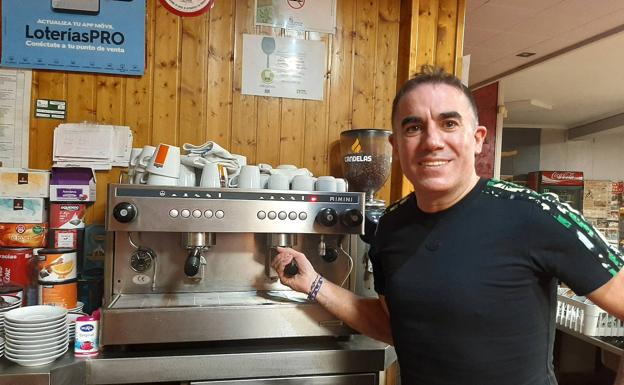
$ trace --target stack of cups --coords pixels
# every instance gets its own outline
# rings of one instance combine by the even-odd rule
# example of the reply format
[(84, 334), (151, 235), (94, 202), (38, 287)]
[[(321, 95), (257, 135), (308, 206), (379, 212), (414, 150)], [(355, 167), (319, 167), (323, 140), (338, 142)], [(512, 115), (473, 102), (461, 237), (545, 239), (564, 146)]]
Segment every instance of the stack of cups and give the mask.
[(59, 306), (69, 309), (75, 308), (77, 304), (77, 253), (75, 249), (42, 249), (38, 251), (38, 261), (39, 303), (42, 305), (50, 305)]
[(147, 184), (151, 185), (170, 186), (177, 186), (180, 173), (181, 164), (180, 163), (180, 148), (178, 147), (160, 143), (156, 149), (153, 155), (149, 160), (147, 164), (146, 170), (149, 174), (147, 178)]
[(346, 181), (342, 178), (336, 178), (332, 176), (321, 176), (316, 180), (315, 189), (316, 191), (337, 192), (346, 192), (348, 189)]
[(131, 155), (128, 173), (129, 178), (129, 182), (135, 184), (145, 184), (147, 180), (148, 175), (146, 170), (148, 162), (153, 155), (156, 149), (154, 146), (147, 145), (140, 148), (133, 148)]

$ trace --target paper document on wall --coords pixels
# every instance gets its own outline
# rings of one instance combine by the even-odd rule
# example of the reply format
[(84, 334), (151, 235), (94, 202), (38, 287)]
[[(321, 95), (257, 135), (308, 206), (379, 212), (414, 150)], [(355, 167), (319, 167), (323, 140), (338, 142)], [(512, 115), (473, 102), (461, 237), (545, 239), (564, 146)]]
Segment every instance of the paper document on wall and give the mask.
[(64, 166), (87, 166), (99, 170), (109, 170), (114, 166), (128, 167), (130, 153), (132, 146), (132, 131), (126, 126), (103, 125), (90, 123), (70, 123), (59, 125), (54, 132), (53, 158), (55, 165)]

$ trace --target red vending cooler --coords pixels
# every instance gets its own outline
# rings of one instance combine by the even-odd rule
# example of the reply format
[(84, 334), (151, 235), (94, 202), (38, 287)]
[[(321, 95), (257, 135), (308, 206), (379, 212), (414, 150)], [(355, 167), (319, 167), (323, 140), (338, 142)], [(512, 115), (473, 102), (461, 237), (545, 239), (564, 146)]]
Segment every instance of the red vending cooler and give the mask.
[(560, 201), (567, 203), (576, 210), (582, 211), (583, 193), (584, 182), (583, 179), (583, 172), (575, 171), (536, 171), (528, 173), (527, 186), (538, 192), (549, 192), (554, 193), (559, 196)]

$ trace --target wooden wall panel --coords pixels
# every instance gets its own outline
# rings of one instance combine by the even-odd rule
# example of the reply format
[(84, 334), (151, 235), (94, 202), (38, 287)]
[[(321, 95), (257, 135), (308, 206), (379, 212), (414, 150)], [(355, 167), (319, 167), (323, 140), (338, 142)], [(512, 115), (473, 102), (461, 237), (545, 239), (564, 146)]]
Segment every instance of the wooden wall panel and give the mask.
[(208, 40), (208, 69), (207, 76), (208, 80), (207, 97), (207, 125), (205, 129), (207, 140), (212, 140), (230, 149), (231, 137), (231, 117), (232, 113), (234, 57), (233, 47), (234, 33), (234, 19), (235, 1), (228, 1), (220, 4), (212, 9), (209, 14), (210, 20), (210, 30)]
[(177, 145), (179, 130), (179, 112), (180, 90), (179, 84), (180, 70), (181, 19), (168, 11), (158, 2), (155, 13), (156, 23), (156, 31), (155, 38), (157, 42), (154, 59), (154, 107), (153, 111), (154, 119), (152, 123), (153, 127), (153, 136), (150, 143), (157, 146), (159, 142)]
[[(353, 128), (373, 127), (391, 129), (391, 104), (397, 87), (423, 63), (439, 64), (456, 73), (461, 54), (465, 0), (337, 0), (337, 34), (305, 32), (254, 26), (254, 0), (218, 1), (209, 13), (193, 18), (181, 18), (170, 13), (156, 0), (147, 0), (146, 31), (146, 68), (144, 76), (136, 77), (41, 71), (34, 71), (32, 99), (57, 99), (68, 100), (68, 122), (93, 121), (131, 126), (135, 147), (162, 142), (177, 145), (187, 142), (198, 144), (210, 139), (229, 150), (247, 157), (249, 163), (292, 164), (310, 169), (317, 175), (341, 175), (340, 132)], [(244, 33), (320, 40), (326, 44), (326, 71), (324, 98), (321, 102), (241, 95), (242, 43)], [(53, 129), (62, 121), (32, 118), (30, 125), (30, 167), (45, 168), (51, 167)], [(88, 214), (91, 222), (103, 220), (106, 184), (118, 180), (120, 169), (109, 172), (98, 172), (98, 202)], [(388, 184), (380, 193), (380, 198), (390, 200)], [(401, 186), (401, 174), (393, 175), (392, 184)]]
[(376, 69), (377, 59), (376, 53), (377, 43), (377, 29), (379, 17), (378, 10), (379, 2), (372, 0), (357, 0), (356, 4), (355, 33), (353, 67), (353, 78), (352, 123), (354, 128), (372, 128), (375, 110), (375, 80), (378, 70), (371, 72), (372, 67)]
[(207, 46), (205, 42), (208, 38), (209, 22), (209, 17), (205, 14), (199, 17), (183, 19), (182, 26), (180, 73), (180, 104), (179, 123), (180, 129), (179, 144), (189, 143), (197, 144), (205, 142), (206, 133), (202, 128), (206, 126), (207, 66), (206, 54)]
[(156, 3), (152, 1), (147, 3), (146, 40), (146, 66), (144, 75), (140, 77), (129, 77), (126, 82), (125, 113), (124, 124), (130, 127), (133, 132), (133, 143), (134, 147), (141, 147), (145, 145), (150, 144), (152, 136), (153, 118), (153, 102), (154, 98), (153, 85), (155, 38), (156, 20), (155, 16), (156, 8)]
[(332, 140), (329, 144), (330, 158), (330, 174), (342, 176), (342, 165), (339, 139), (341, 132), (352, 128), (352, 92), (344, 92), (353, 88), (353, 73), (352, 69), (354, 40), (356, 35), (355, 28), (356, 1), (339, 1), (337, 5), (337, 27), (336, 34), (332, 37), (331, 58), (329, 70), (330, 85), (329, 100), (329, 118), (328, 137)]
[(235, 39), (236, 41), (234, 55), (234, 81), (233, 96), (231, 138), (231, 144), (230, 148), (232, 152), (246, 156), (248, 164), (256, 163), (256, 141), (257, 121), (256, 96), (241, 95), (242, 79), (242, 59), (243, 51), (242, 46), (243, 34), (250, 34), (255, 32), (254, 21), (253, 1), (245, 0), (236, 0), (235, 27)]

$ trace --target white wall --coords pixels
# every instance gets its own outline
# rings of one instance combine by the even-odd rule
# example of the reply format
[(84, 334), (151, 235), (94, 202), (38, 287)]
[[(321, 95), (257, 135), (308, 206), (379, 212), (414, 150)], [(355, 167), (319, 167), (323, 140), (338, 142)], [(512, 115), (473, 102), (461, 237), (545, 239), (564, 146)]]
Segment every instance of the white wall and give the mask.
[(541, 129), (540, 159), (540, 170), (549, 170), (584, 171), (584, 179), (605, 180), (624, 180), (624, 133), (604, 133), (585, 140), (578, 140), (566, 141), (566, 130)]

